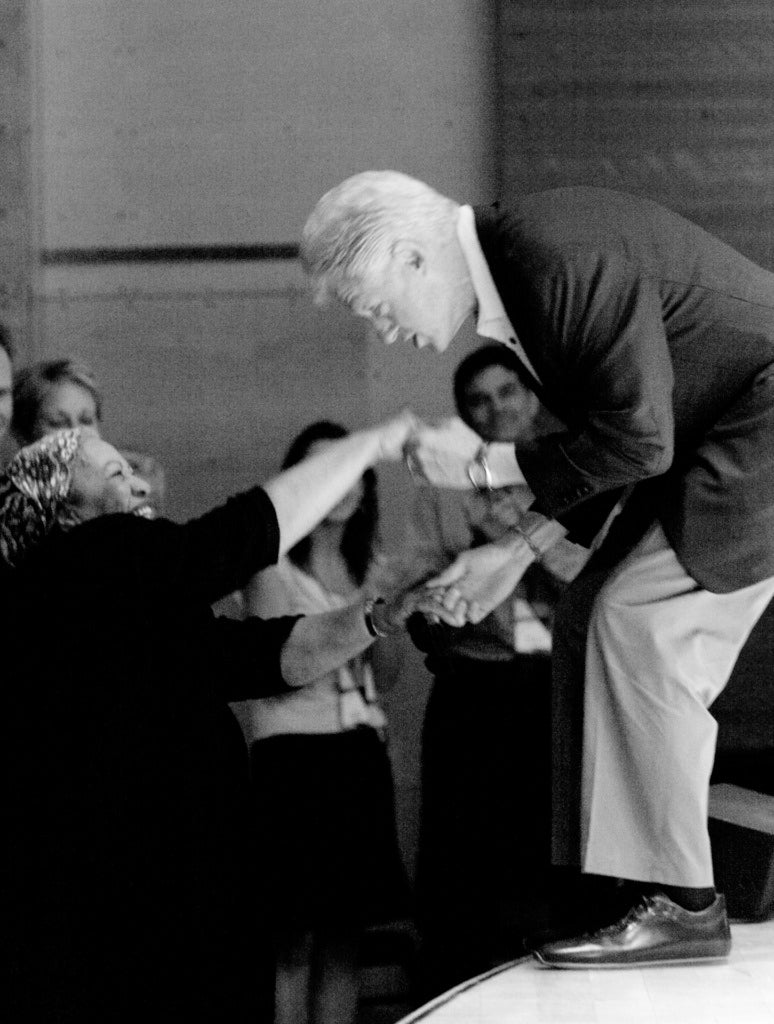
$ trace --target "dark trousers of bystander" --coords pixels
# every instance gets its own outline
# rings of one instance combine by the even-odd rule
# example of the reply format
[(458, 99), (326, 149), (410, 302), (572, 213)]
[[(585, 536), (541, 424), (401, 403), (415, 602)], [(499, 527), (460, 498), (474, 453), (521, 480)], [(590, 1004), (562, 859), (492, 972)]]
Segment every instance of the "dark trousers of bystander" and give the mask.
[(424, 722), (422, 756), (422, 810), (416, 881), (417, 921), (421, 939), (421, 996), (424, 1000), (490, 967), (524, 954), (525, 940), (551, 923), (550, 823), (550, 659), (548, 655), (520, 655), (505, 663), (462, 658), (447, 659), (435, 678)]

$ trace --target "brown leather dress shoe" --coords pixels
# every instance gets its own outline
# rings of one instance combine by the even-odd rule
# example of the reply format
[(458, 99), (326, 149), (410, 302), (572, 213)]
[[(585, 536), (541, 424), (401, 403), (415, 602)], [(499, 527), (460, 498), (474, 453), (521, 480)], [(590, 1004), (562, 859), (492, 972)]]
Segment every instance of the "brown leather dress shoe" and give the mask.
[(635, 967), (719, 961), (729, 954), (731, 941), (724, 896), (718, 895), (711, 906), (699, 912), (687, 911), (661, 893), (646, 897), (619, 921), (591, 934), (550, 943), (539, 948), (534, 954), (540, 963), (550, 967), (576, 969)]

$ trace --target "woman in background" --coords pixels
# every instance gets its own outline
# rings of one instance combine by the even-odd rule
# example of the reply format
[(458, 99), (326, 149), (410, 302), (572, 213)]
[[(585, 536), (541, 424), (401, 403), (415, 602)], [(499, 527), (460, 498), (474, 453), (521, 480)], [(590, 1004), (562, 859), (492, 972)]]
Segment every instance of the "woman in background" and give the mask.
[[(27, 445), (57, 430), (78, 428), (100, 435), (103, 401), (101, 392), (90, 366), (76, 359), (67, 357), (36, 362), (18, 371), (15, 376), (13, 390), (14, 405), (11, 431), (20, 446)], [(125, 457), (135, 473), (149, 485), (148, 505), (156, 513), (162, 512), (165, 485), (163, 468), (149, 455), (136, 452), (122, 451)]]
[[(365, 926), (406, 912), (407, 885), (395, 835), (393, 780), (385, 740), (385, 718), (377, 701), (372, 668), (366, 651), (334, 671), (320, 669), (319, 679), (303, 690), (250, 702), (249, 732), (258, 824), (263, 835), (273, 837), (263, 878), (269, 883), (267, 901), (277, 945), (276, 1024), (346, 1024), (357, 1017), (359, 941)], [(376, 550), (378, 516), (375, 473), (370, 468), (314, 531), (292, 548), (286, 557), (254, 577), (244, 593), (247, 612), (264, 618), (331, 611), (375, 593), (379, 571)], [(282, 464), (285, 470), (348, 434), (341, 426), (324, 421), (311, 424), (293, 442)]]

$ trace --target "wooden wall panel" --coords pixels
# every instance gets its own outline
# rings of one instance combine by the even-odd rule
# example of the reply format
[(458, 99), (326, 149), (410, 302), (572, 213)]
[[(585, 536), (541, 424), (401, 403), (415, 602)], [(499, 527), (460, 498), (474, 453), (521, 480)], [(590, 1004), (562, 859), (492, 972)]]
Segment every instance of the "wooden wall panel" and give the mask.
[(504, 195), (567, 184), (596, 184), (647, 195), (687, 215), (767, 266), (774, 267), (774, 4), (769, 0), (670, 0), (598, 0), (594, 4), (564, 0), (499, 0), (500, 158)]

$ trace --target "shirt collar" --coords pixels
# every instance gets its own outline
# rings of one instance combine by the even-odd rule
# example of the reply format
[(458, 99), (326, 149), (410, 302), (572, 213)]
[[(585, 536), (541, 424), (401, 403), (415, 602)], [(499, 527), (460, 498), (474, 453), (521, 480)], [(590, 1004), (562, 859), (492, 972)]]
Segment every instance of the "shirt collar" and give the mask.
[(528, 369), (539, 382), (539, 378), (523, 349), (509, 318), (499, 294), (479, 241), (476, 229), (474, 211), (470, 205), (463, 205), (459, 207), (457, 223), (457, 237), (466, 262), (477, 301), (478, 313), (476, 329), (477, 334), (500, 342), (515, 350)]

